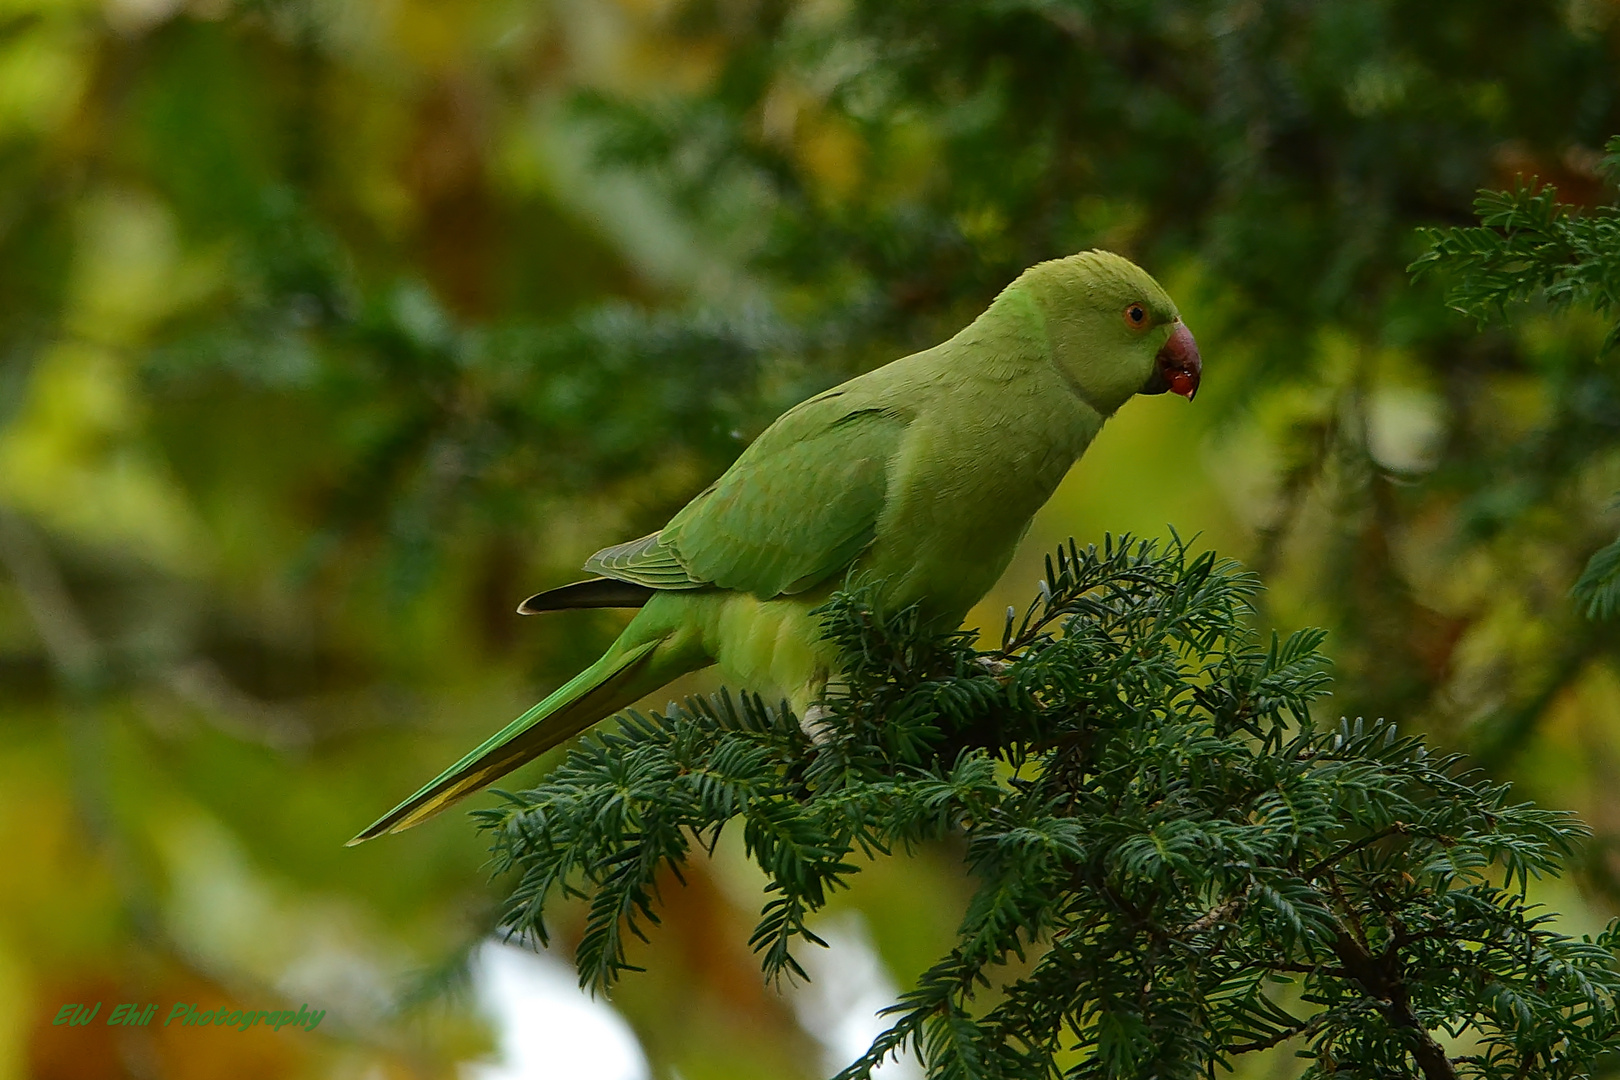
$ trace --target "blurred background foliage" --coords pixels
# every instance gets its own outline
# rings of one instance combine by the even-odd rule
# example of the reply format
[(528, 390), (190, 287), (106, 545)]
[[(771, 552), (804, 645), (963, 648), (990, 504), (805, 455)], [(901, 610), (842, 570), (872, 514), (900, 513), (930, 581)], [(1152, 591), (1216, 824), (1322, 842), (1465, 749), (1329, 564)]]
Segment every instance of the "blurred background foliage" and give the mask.
[[(517, 600), (569, 578), (591, 550), (656, 528), (786, 406), (829, 384), (950, 335), (1030, 262), (1097, 245), (1137, 258), (1176, 294), (1207, 360), (1199, 401), (1143, 399), (1124, 408), (1038, 520), (1007, 578), (974, 616), (987, 627), (1032, 592), (1040, 555), (1065, 536), (1179, 528), (1266, 576), (1265, 623), (1329, 627), (1338, 712), (1395, 717), (1593, 825), (1578, 892), (1549, 896), (1579, 929), (1620, 907), (1620, 676), (1613, 623), (1585, 620), (1566, 594), (1589, 556), (1620, 529), (1620, 387), (1598, 315), (1534, 304), (1483, 330), (1445, 307), (1443, 278), (1408, 281), (1423, 226), (1468, 224), (1475, 189), (1537, 176), (1578, 207), (1605, 203), (1600, 147), (1620, 129), (1620, 5), (1607, 0), (689, 0), (5, 0), (0, 14), (0, 1076), (443, 1076), (495, 1049), (467, 983), (469, 954), (492, 932), (500, 890), (465, 814), (350, 851), (341, 841), (596, 654), (622, 621), (612, 612), (518, 620)], [(814, 1077), (824, 1065), (812, 1017), (828, 1002), (778, 997), (743, 946), (759, 887), (724, 849), (666, 892), (667, 921), (615, 999), (661, 1077)], [(966, 893), (956, 851), (930, 849), (866, 872), (828, 935), (865, 941), (903, 986), (947, 943)], [(325, 1006), (329, 1021), (310, 1036), (51, 1027), (59, 1003), (98, 1000)], [(1290, 1076), (1284, 1051), (1249, 1075)]]

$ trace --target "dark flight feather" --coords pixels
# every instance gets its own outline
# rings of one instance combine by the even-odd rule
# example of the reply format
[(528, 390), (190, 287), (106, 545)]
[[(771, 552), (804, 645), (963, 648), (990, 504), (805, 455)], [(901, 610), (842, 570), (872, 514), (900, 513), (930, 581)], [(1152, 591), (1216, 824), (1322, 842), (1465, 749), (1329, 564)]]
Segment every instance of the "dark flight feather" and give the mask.
[(517, 609), (518, 614), (528, 615), (557, 610), (593, 608), (640, 608), (654, 593), (655, 589), (637, 583), (602, 577), (573, 583), (533, 595), (522, 602)]

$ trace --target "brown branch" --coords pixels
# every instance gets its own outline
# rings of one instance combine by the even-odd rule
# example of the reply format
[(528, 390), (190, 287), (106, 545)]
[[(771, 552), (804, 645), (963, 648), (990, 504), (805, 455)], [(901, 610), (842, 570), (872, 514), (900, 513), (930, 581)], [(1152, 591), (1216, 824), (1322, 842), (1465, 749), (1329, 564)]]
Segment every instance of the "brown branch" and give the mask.
[(1244, 892), (1211, 909), (1202, 916), (1185, 927), (1182, 932), (1183, 935), (1203, 933), (1226, 921), (1241, 909), (1247, 898), (1247, 889)]
[(1228, 1047), (1227, 1051), (1235, 1055), (1270, 1049), (1292, 1038), (1310, 1035), (1324, 1023), (1331, 1013), (1323, 1012), (1307, 1021), (1300, 1021), (1292, 1028), (1281, 1030), (1269, 1038)]
[(1407, 992), (1399, 971), (1398, 955), (1392, 948), (1375, 957), (1352, 936), (1341, 929), (1335, 938), (1333, 949), (1349, 974), (1363, 989), (1380, 1002), (1379, 1007), (1391, 1024), (1408, 1032), (1412, 1043), (1411, 1051), (1426, 1080), (1457, 1080), (1457, 1072), (1443, 1049), (1418, 1021), (1412, 1012)]
[(255, 742), (279, 752), (306, 746), (313, 740), (310, 726), (294, 711), (259, 699), (240, 688), (210, 659), (194, 657), (160, 670), (156, 675), (175, 696), (198, 709), (210, 725), (238, 739)]
[(70, 689), (83, 693), (96, 684), (103, 670), (103, 650), (83, 620), (44, 541), (17, 515), (0, 509), (0, 562), (13, 578), (23, 604), (30, 615), (50, 663)]

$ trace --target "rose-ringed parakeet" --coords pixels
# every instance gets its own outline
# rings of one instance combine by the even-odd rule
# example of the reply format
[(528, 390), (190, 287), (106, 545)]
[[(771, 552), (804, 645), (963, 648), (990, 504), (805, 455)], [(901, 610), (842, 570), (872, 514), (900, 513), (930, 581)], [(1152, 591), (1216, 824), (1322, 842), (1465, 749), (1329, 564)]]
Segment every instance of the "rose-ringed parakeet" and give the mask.
[(359, 834), (350, 844), (413, 826), (684, 673), (716, 664), (728, 680), (773, 700), (787, 699), (801, 718), (836, 674), (836, 654), (820, 636), (814, 614), (852, 570), (876, 584), (875, 601), (894, 610), (918, 603), (925, 619), (953, 628), (996, 582), (1032, 518), (1110, 416), (1134, 394), (1171, 391), (1193, 399), (1202, 368), (1195, 342), (1166, 292), (1142, 269), (1111, 252), (1091, 251), (1033, 266), (1006, 288), (983, 314), (949, 340), (813, 396), (782, 415), (725, 472), (654, 534), (599, 551), (584, 567), (600, 576), (531, 597), (518, 608), (524, 614), (577, 607), (641, 608), (604, 656)]

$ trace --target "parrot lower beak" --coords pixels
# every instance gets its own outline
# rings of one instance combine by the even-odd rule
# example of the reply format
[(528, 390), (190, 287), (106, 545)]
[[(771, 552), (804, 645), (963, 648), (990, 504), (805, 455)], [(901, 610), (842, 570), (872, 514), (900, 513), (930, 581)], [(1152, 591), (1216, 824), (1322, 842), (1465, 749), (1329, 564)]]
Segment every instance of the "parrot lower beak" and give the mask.
[(1201, 359), (1195, 339), (1186, 326), (1178, 321), (1172, 333), (1157, 354), (1155, 372), (1143, 392), (1151, 394), (1173, 392), (1191, 401), (1195, 396), (1201, 380)]

